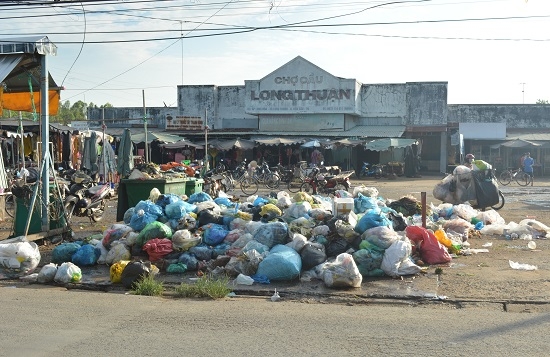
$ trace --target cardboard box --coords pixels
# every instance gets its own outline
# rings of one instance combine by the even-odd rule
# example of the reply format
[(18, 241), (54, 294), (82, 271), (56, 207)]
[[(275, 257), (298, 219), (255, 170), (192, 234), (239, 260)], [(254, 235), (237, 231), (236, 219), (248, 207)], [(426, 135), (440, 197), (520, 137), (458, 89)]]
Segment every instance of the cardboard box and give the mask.
[(343, 214), (348, 214), (353, 211), (354, 207), (354, 199), (352, 198), (334, 198), (333, 201), (333, 215), (335, 216)]

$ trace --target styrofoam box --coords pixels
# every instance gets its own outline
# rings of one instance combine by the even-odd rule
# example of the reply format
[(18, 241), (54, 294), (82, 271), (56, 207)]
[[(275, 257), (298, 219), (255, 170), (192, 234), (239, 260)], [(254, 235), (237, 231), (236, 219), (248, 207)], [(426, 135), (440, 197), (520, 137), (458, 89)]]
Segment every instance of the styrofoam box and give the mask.
[(334, 198), (333, 201), (333, 215), (336, 216), (342, 214), (347, 214), (353, 211), (354, 207), (354, 199), (352, 198)]

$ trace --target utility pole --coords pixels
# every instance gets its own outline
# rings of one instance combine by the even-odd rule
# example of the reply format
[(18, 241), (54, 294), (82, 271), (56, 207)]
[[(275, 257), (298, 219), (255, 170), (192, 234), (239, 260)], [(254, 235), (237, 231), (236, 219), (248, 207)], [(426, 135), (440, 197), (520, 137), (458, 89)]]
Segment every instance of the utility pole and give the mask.
[(525, 104), (525, 84), (527, 83), (522, 83), (524, 82), (520, 83), (522, 86), (522, 103)]

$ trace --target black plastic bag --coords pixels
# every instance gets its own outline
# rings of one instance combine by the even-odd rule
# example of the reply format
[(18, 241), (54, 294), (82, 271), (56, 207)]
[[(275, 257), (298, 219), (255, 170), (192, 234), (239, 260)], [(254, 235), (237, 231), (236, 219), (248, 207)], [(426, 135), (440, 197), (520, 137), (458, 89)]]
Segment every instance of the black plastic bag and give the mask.
[(132, 285), (139, 280), (152, 272), (152, 270), (150, 262), (135, 261), (127, 264), (124, 269), (121, 275), (121, 281), (122, 285), (126, 288), (132, 288)]
[(322, 244), (316, 243), (307, 243), (300, 251), (300, 255), (302, 259), (302, 270), (309, 270), (322, 263), (327, 260), (327, 256), (325, 252), (325, 248)]
[(329, 242), (326, 248), (326, 253), (327, 257), (335, 257), (340, 254), (346, 252), (350, 247), (349, 243), (343, 238), (339, 237), (337, 237)]

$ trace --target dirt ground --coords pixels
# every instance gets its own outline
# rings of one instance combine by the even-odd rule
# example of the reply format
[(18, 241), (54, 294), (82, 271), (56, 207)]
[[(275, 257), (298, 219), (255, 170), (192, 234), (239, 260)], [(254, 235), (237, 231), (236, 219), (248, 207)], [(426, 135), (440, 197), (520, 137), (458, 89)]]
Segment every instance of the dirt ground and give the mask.
[[(478, 249), (485, 248), (490, 252), (467, 255), (454, 256), (451, 263), (441, 266), (443, 274), (435, 274), (435, 267), (427, 267), (425, 272), (416, 277), (410, 277), (398, 281), (387, 278), (372, 278), (364, 279), (362, 290), (366, 293), (375, 291), (378, 285), (396, 284), (395, 291), (401, 291), (414, 285), (415, 289), (430, 292), (438, 296), (444, 296), (462, 299), (533, 301), (541, 301), (550, 302), (550, 280), (547, 275), (550, 268), (550, 242), (546, 239), (535, 239), (536, 249), (529, 249), (525, 240), (508, 240), (503, 236), (482, 236), (469, 239), (472, 248)], [(518, 222), (526, 218), (534, 219), (550, 227), (550, 179), (538, 179), (533, 187), (521, 187), (514, 183), (500, 188), (503, 192), (506, 200), (504, 207), (498, 212), (507, 223), (511, 221)], [(352, 186), (363, 185), (377, 188), (381, 197), (388, 199), (398, 199), (406, 195), (411, 195), (421, 200), (421, 192), (426, 192), (427, 203), (440, 204), (432, 195), (433, 188), (444, 176), (438, 175), (415, 178), (398, 177), (394, 179), (374, 179), (352, 180)], [(86, 218), (74, 218), (72, 226), (74, 239), (84, 238), (103, 231), (115, 221), (117, 205), (116, 197), (108, 202), (106, 215), (101, 223), (92, 223)], [(54, 245), (48, 240), (39, 241), (43, 253), (40, 266), (49, 263), (49, 253)], [(0, 240), (10, 236), (13, 220), (6, 218), (0, 224)], [(517, 263), (536, 265), (539, 270), (531, 271), (511, 269), (509, 260)], [(486, 247), (486, 243), (492, 243), (491, 247)]]

